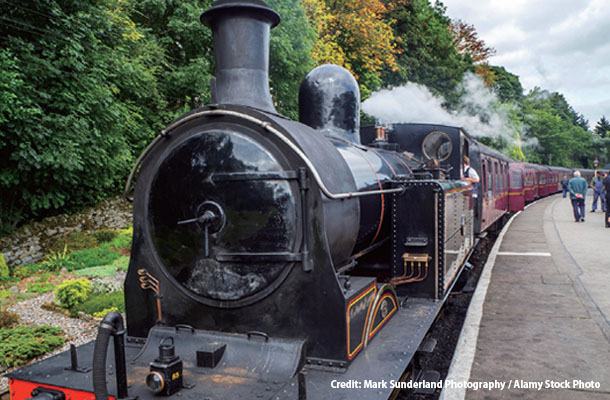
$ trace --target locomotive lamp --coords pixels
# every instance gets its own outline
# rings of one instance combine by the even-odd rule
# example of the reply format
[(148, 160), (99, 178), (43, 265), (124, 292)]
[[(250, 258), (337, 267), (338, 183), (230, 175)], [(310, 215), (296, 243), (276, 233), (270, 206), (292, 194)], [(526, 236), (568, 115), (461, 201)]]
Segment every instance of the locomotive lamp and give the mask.
[(183, 367), (182, 362), (179, 357), (175, 355), (175, 349), (173, 337), (166, 337), (161, 342), (159, 346), (159, 357), (150, 364), (150, 371), (146, 378), (146, 386), (155, 394), (169, 396), (178, 391), (183, 385)]

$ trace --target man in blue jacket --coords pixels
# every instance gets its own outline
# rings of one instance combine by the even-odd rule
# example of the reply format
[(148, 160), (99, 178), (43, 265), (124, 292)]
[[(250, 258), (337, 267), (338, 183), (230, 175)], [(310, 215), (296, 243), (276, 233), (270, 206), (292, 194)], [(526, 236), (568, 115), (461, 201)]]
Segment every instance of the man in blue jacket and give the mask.
[(602, 206), (602, 211), (605, 212), (606, 210), (606, 205), (605, 196), (603, 192), (604, 190), (604, 185), (600, 170), (596, 172), (596, 176), (594, 176), (591, 182), (591, 186), (594, 192), (594, 195), (591, 212), (595, 212), (597, 208), (598, 197), (599, 198)]
[(575, 171), (574, 176), (568, 183), (568, 190), (570, 193), (570, 197), (573, 208), (574, 217), (576, 222), (585, 221), (585, 199), (586, 193), (588, 189), (588, 185), (585, 179), (581, 177), (580, 171)]

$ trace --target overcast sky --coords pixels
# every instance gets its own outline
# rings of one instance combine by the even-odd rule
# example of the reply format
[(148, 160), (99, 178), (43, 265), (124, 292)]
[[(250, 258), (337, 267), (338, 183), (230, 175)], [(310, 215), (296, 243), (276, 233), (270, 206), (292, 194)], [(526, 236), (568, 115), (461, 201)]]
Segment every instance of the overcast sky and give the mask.
[(480, 38), (496, 50), (496, 55), (489, 60), (492, 65), (504, 66), (509, 72), (518, 75), (526, 93), (535, 86), (554, 92), (561, 92), (577, 112), (584, 114), (592, 129), (603, 114), (610, 119), (610, 1), (606, 0), (441, 0), (447, 7), (447, 15), (453, 19), (460, 19), (475, 26)]

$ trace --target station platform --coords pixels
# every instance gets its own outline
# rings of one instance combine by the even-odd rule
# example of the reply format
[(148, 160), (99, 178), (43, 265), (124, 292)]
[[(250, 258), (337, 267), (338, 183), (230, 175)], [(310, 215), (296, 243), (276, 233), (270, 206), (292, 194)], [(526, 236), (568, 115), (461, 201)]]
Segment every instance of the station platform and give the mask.
[(586, 199), (586, 222), (574, 222), (570, 200), (559, 194), (537, 201), (513, 217), (500, 234), (488, 258), (472, 300), (453, 360), (440, 397), (444, 400), (464, 399), (610, 399), (610, 228), (604, 228), (604, 216), (603, 212), (590, 213), (592, 197), (590, 192)]

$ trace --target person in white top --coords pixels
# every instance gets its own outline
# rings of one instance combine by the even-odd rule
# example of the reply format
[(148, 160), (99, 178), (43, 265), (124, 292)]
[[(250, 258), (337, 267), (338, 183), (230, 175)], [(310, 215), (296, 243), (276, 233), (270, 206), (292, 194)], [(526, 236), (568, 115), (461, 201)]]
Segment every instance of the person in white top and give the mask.
[(473, 197), (476, 198), (478, 194), (478, 185), (480, 178), (478, 174), (474, 168), (470, 167), (470, 161), (468, 157), (464, 156), (462, 175), (463, 175), (463, 180), (468, 182), (473, 185)]

